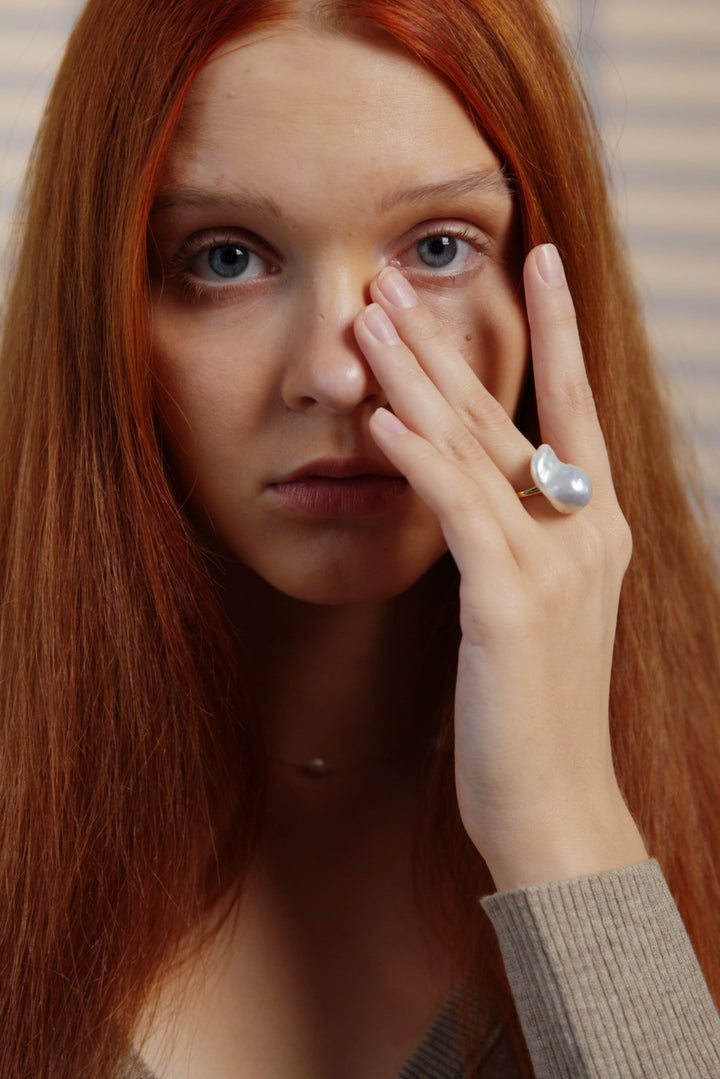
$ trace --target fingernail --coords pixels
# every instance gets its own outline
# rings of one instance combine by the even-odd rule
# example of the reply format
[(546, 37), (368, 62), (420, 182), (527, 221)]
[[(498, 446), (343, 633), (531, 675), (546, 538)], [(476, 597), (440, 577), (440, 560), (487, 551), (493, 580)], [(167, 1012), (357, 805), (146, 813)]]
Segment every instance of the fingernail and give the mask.
[(366, 328), (381, 343), (393, 345), (400, 342), (400, 338), (391, 320), (382, 308), (377, 303), (372, 303), (365, 309), (363, 317)]
[(556, 247), (552, 244), (545, 244), (540, 248), (537, 259), (537, 266), (540, 276), (547, 285), (558, 288), (566, 283), (563, 265)]
[(390, 434), (402, 434), (407, 432), (405, 425), (398, 419), (396, 415), (383, 407), (378, 407), (372, 416), (375, 423)]
[(393, 267), (388, 267), (382, 271), (377, 280), (378, 286), (385, 298), (393, 305), (402, 308), (410, 308), (417, 305), (418, 299), (414, 289), (401, 273)]

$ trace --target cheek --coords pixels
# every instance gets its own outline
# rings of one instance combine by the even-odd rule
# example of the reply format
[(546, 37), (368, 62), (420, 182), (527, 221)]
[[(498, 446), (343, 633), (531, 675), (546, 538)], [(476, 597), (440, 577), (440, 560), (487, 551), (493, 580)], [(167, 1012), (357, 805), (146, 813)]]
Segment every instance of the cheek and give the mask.
[(173, 319), (173, 312), (158, 311), (153, 316), (152, 349), (156, 404), (161, 422), (174, 456), (185, 472), (186, 466), (224, 443), (230, 452), (240, 433), (251, 434), (258, 427), (270, 406), (274, 390), (272, 351), (263, 335), (242, 330), (234, 320), (218, 318)]
[(205, 433), (212, 429), (211, 422), (214, 415), (216, 424), (222, 420), (216, 414), (216, 404), (220, 397), (221, 374), (215, 365), (208, 365), (207, 354), (193, 347), (192, 342), (176, 340), (168, 335), (153, 340), (153, 371), (156, 408), (172, 463), (186, 487), (192, 486), (202, 465), (202, 456), (207, 450)]

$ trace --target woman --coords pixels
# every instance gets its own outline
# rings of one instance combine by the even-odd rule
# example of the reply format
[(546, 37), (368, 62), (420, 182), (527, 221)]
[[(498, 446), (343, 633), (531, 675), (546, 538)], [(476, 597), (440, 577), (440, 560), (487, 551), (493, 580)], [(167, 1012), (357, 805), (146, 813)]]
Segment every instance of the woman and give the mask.
[[(3, 352), (3, 881), (3, 1076), (210, 1076), (395, 1075), (460, 1075), (533, 1075), (712, 1075), (720, 1061), (715, 936), (718, 605), (707, 554), (688, 511), (613, 229), (592, 134), (555, 32), (542, 6), (523, 2), (295, 4), (223, 0), (92, 1), (77, 26), (44, 121), (25, 208), (28, 223), (8, 307)], [(583, 473), (581, 511), (568, 516), (532, 490), (531, 460), (540, 436)]]

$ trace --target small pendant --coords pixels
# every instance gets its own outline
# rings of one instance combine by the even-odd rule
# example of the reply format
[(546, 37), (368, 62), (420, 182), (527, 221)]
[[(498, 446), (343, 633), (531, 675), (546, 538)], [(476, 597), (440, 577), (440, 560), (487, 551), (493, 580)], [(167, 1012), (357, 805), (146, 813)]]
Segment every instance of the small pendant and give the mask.
[(304, 774), (312, 778), (325, 778), (331, 771), (331, 767), (325, 759), (317, 757), (311, 759), (304, 764), (298, 766), (298, 770)]

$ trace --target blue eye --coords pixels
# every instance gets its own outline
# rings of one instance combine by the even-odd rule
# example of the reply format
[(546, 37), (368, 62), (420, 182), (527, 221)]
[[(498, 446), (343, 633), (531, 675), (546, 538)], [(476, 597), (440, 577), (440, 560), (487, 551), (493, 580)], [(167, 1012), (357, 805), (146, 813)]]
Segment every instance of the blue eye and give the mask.
[(219, 276), (228, 279), (239, 277), (246, 271), (250, 261), (250, 253), (247, 248), (233, 244), (224, 244), (211, 248), (208, 252), (207, 259), (211, 270)]
[(460, 276), (481, 269), (486, 251), (486, 238), (479, 232), (459, 223), (450, 227), (439, 222), (428, 224), (421, 234), (397, 258), (397, 264), (408, 271), (417, 274), (419, 282), (430, 281), (434, 284), (452, 284), (458, 281)]
[(445, 268), (455, 260), (458, 252), (458, 240), (452, 235), (434, 235), (425, 238), (417, 243), (416, 248), (421, 261), (426, 265), (433, 268)]
[(195, 300), (222, 302), (246, 293), (248, 288), (253, 288), (282, 271), (282, 262), (261, 238), (234, 234), (234, 229), (198, 233), (188, 238), (180, 249), (169, 261), (168, 270), (183, 291), (183, 295)]
[(206, 282), (218, 288), (222, 285), (264, 276), (273, 272), (275, 268), (273, 262), (265, 256), (259, 254), (250, 246), (230, 238), (204, 246), (194, 253), (185, 264), (185, 269), (190, 278)]

